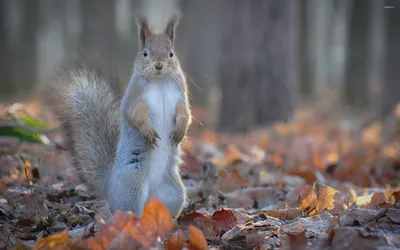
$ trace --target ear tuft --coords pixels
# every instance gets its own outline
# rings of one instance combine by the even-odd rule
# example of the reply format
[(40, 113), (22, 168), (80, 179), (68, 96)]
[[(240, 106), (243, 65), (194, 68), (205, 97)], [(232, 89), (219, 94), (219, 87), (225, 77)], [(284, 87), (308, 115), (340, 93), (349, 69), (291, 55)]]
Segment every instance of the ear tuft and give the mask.
[(138, 28), (138, 34), (140, 42), (141, 47), (143, 48), (145, 45), (146, 38), (148, 38), (152, 33), (150, 28), (148, 24), (148, 20), (146, 17), (139, 14), (136, 14), (135, 18), (136, 20), (136, 24)]
[(179, 13), (175, 13), (177, 14), (172, 15), (167, 23), (166, 27), (164, 31), (165, 34), (170, 38), (172, 43), (174, 43), (175, 35), (175, 30), (177, 26), (178, 25), (180, 20), (183, 15)]

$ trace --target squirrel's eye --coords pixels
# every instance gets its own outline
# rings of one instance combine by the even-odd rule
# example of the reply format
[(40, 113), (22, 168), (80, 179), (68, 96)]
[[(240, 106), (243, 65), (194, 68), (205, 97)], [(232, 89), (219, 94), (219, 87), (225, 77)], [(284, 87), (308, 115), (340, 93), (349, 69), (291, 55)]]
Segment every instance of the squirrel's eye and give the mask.
[(172, 50), (169, 55), (171, 58), (172, 58), (174, 54), (173, 54)]
[(146, 50), (143, 51), (143, 56), (146, 57), (148, 56), (148, 51)]

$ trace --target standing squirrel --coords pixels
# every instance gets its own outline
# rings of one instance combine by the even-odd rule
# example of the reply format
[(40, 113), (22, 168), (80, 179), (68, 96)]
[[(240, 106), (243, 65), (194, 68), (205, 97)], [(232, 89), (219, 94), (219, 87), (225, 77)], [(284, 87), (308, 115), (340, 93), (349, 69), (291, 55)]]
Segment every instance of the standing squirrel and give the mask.
[(170, 18), (163, 32), (153, 34), (146, 18), (138, 15), (136, 21), (138, 28), (140, 47), (134, 66), (134, 70), (128, 86), (121, 101), (117, 89), (117, 85), (114, 80), (105, 76), (91, 66), (75, 63), (70, 67), (66, 67), (60, 75), (47, 90), (45, 98), (59, 119), (67, 137), (69, 149), (74, 159), (74, 164), (83, 180), (100, 196), (107, 199), (111, 213), (117, 210), (132, 211), (139, 216), (143, 213), (144, 206), (150, 198), (157, 197), (159, 201), (163, 202), (175, 217), (179, 215), (185, 203), (186, 193), (179, 172), (182, 151), (180, 143), (185, 136), (191, 121), (187, 84), (178, 59), (174, 53), (175, 30), (181, 16), (177, 14)]

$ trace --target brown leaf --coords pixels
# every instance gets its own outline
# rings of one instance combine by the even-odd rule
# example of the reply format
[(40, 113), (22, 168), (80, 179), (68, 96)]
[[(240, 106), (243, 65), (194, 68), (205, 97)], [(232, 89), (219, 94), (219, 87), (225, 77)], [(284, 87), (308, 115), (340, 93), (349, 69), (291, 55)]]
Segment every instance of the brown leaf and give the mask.
[(218, 167), (226, 167), (234, 165), (234, 164), (242, 161), (243, 159), (243, 155), (237, 148), (237, 147), (231, 144), (232, 145), (228, 145), (225, 152), (225, 155), (222, 157), (214, 160), (214, 164)]
[(221, 235), (227, 231), (228, 231), (238, 224), (238, 221), (233, 210), (229, 209), (226, 209), (222, 208), (221, 210), (217, 211), (212, 215), (213, 227), (217, 235)]
[(232, 182), (233, 181), (238, 183), (242, 186), (240, 187), (243, 188), (247, 187), (248, 183), (248, 180), (247, 179), (242, 177), (239, 172), (237, 168), (235, 167), (231, 169), (231, 174), (233, 178)]
[(392, 195), (394, 199), (394, 202), (400, 202), (400, 190), (398, 190), (394, 192), (393, 191)]
[(385, 194), (381, 192), (377, 192), (372, 195), (370, 203), (363, 207), (370, 209), (376, 209), (380, 203), (381, 204), (384, 203), (386, 201)]
[(181, 226), (187, 226), (192, 225), (198, 228), (203, 232), (207, 239), (212, 239), (216, 238), (216, 234), (214, 230), (213, 222), (211, 218), (208, 214), (202, 214), (196, 211), (193, 211), (193, 212), (181, 214), (178, 218), (178, 224)]
[(288, 233), (287, 235), (289, 240), (290, 248), (292, 250), (303, 250), (307, 249), (307, 240), (306, 235), (304, 231), (302, 231), (301, 233), (295, 234)]
[(67, 230), (64, 230), (63, 232), (49, 236), (45, 238), (40, 239), (34, 246), (34, 250), (57, 249), (63, 250), (66, 249), (85, 249), (83, 246), (77, 243), (70, 238)]
[(395, 224), (400, 224), (400, 209), (388, 209), (387, 213), (386, 211), (386, 216), (388, 216), (392, 222), (397, 223)]
[(207, 246), (208, 248), (207, 242), (201, 230), (193, 226), (189, 226), (188, 228), (190, 232), (189, 239), (189, 244), (190, 242), (189, 249), (192, 250), (200, 250), (207, 249)]
[(383, 248), (389, 245), (386, 238), (381, 235), (377, 234), (373, 234), (365, 236), (361, 236), (360, 230), (365, 230), (351, 227), (342, 227), (335, 230), (330, 249), (334, 250), (349, 249), (376, 249), (379, 247)]
[(159, 236), (163, 237), (172, 229), (174, 225), (172, 219), (172, 215), (169, 211), (164, 203), (159, 202), (157, 198), (153, 198), (145, 205), (143, 214), (140, 219), (140, 223), (142, 231), (151, 231)]
[(288, 209), (286, 210), (263, 210), (262, 212), (266, 215), (271, 216), (277, 218), (283, 219), (290, 220), (294, 219), (300, 216), (301, 216), (302, 210), (298, 209)]
[(18, 243), (9, 249), (12, 250), (31, 250), (32, 248), (27, 245), (23, 243), (20, 242)]
[(172, 216), (166, 207), (164, 203), (159, 202), (156, 198), (152, 198), (145, 206), (143, 214), (139, 220), (133, 213), (118, 211), (110, 221), (100, 228), (100, 232), (96, 237), (90, 238), (86, 241), (89, 247), (93, 249), (104, 249), (112, 245), (113, 248), (123, 248), (130, 244), (139, 244), (145, 247), (149, 247), (153, 245), (157, 237), (163, 237), (173, 228)]
[(238, 182), (239, 181), (234, 181), (234, 179), (233, 175), (226, 170), (225, 169), (220, 171), (219, 170), (218, 179), (218, 187), (220, 191), (225, 192), (230, 192), (242, 188), (242, 183)]
[(278, 197), (277, 192), (278, 194), (279, 189), (272, 187), (253, 187), (251, 188), (247, 188), (236, 190), (236, 191), (224, 194), (227, 206), (235, 208), (241, 207), (246, 208), (253, 206), (255, 201), (259, 202), (259, 206), (264, 206), (272, 204), (276, 204)]
[(317, 179), (316, 175), (313, 169), (309, 167), (299, 167), (295, 168), (285, 171), (286, 174), (299, 176), (303, 178), (310, 184), (314, 183)]
[(184, 249), (182, 248), (186, 247), (186, 242), (184, 234), (179, 230), (180, 231), (176, 231), (173, 235), (169, 236), (164, 244), (164, 248), (167, 250), (171, 250)]
[(197, 179), (201, 176), (202, 170), (202, 163), (196, 159), (196, 157), (189, 152), (187, 151), (185, 151), (183, 161), (184, 162), (181, 167), (182, 172), (186, 175), (190, 177), (190, 178)]
[(334, 195), (339, 191), (335, 189), (320, 183), (316, 182), (316, 184), (315, 182), (311, 191), (307, 197), (300, 202), (299, 208), (306, 212), (307, 213), (311, 216), (317, 213), (319, 213), (326, 209), (333, 209), (334, 207), (334, 198), (333, 200)]

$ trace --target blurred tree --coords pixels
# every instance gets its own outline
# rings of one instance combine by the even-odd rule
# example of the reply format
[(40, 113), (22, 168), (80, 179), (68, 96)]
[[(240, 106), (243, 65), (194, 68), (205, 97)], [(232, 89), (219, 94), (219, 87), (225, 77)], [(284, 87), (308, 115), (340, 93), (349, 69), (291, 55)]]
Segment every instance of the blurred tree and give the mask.
[(1, 99), (11, 91), (9, 86), (12, 84), (12, 73), (10, 69), (11, 65), (9, 60), (10, 56), (9, 53), (7, 39), (9, 35), (6, 28), (6, 19), (7, 15), (6, 14), (8, 1), (0, 1), (0, 78), (1, 76), (0, 83), (0, 95)]
[(299, 78), (300, 76), (299, 84), (299, 88), (300, 94), (303, 99), (308, 99), (313, 97), (313, 82), (312, 77), (313, 73), (312, 70), (314, 65), (311, 54), (310, 49), (311, 38), (310, 33), (310, 28), (311, 24), (310, 19), (311, 10), (308, 5), (309, 0), (300, 0), (298, 8), (298, 15), (299, 21), (298, 25), (299, 31), (299, 45), (298, 43), (299, 50), (299, 54), (298, 58), (299, 62), (298, 64)]
[(381, 109), (381, 116), (384, 118), (388, 116), (393, 109), (396, 103), (400, 102), (400, 51), (399, 47), (400, 41), (400, 30), (399, 26), (400, 22), (400, 5), (399, 1), (393, 0), (385, 0), (383, 8), (384, 8), (384, 14), (387, 18), (386, 23), (387, 32), (386, 47), (386, 52), (385, 59), (386, 57), (385, 70), (384, 75), (386, 79), (384, 80), (383, 89), (383, 93)]
[(177, 42), (178, 47), (182, 55), (180, 58), (183, 66), (190, 79), (189, 86), (192, 98), (192, 104), (204, 106), (207, 102), (207, 95), (217, 85), (218, 60), (212, 57), (219, 54), (220, 37), (219, 34), (219, 25), (215, 25), (219, 20), (219, 8), (221, 4), (214, 0), (205, 0), (201, 1), (195, 0), (181, 0), (181, 7), (184, 14), (182, 22), (179, 26), (179, 38)]
[(4, 33), (2, 31), (2, 46), (6, 51), (2, 52), (6, 57), (1, 59), (7, 65), (0, 72), (6, 70), (8, 71), (3, 73), (7, 81), (3, 87), (9, 87), (3, 92), (5, 97), (22, 87), (29, 91), (32, 90), (37, 79), (37, 70), (36, 66), (37, 58), (37, 39), (36, 34), (38, 33), (39, 23), (39, 8), (36, 1), (23, 0), (19, 1), (7, 0), (3, 0), (1, 3), (1, 16)]
[(364, 108), (368, 103), (368, 81), (367, 79), (368, 73), (369, 47), (368, 39), (369, 37), (369, 14), (371, 5), (370, 1), (360, 0), (354, 0), (350, 11), (350, 20), (348, 38), (347, 59), (344, 83), (344, 99), (346, 103), (358, 108)]
[(385, 55), (385, 42), (387, 38), (385, 23), (386, 21), (385, 14), (384, 1), (370, 0), (371, 4), (370, 19), (370, 28), (369, 41), (370, 57), (368, 70), (369, 108), (369, 112), (371, 113), (371, 117), (375, 119), (379, 118), (379, 114), (381, 109), (381, 102), (383, 86), (382, 86), (384, 81), (383, 76), (383, 71), (385, 67), (384, 63), (385, 61), (384, 57)]
[(81, 43), (82, 49), (90, 55), (99, 55), (99, 66), (109, 74), (114, 74), (116, 69), (117, 55), (116, 51), (117, 37), (117, 33), (115, 27), (115, 15), (116, 11), (115, 10), (116, 6), (115, 1), (103, 0), (81, 0), (81, 18), (82, 22)]
[(292, 54), (291, 43), (293, 31), (293, 0), (257, 0), (249, 1), (236, 0), (232, 1), (225, 1), (224, 17), (220, 19), (223, 24), (222, 29), (222, 47), (220, 55), (220, 84), (223, 95), (220, 122), (221, 129), (247, 129), (253, 126), (279, 120), (287, 120), (293, 107), (289, 89), (290, 85), (289, 79), (292, 72), (291, 66)]

